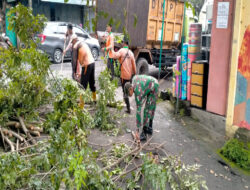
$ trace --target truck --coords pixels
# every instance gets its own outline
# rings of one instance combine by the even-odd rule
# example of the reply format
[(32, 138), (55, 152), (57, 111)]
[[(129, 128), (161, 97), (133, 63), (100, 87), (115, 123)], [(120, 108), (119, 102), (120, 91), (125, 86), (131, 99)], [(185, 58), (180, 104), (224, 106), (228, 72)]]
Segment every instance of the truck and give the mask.
[[(160, 52), (162, 28), (163, 4), (164, 0), (117, 0), (113, 1), (107, 0), (96, 0), (96, 14), (99, 15), (96, 27), (96, 31), (97, 35), (104, 32), (108, 23), (112, 20), (114, 21), (113, 32), (118, 33), (122, 33), (125, 31), (128, 33), (130, 41), (129, 47), (133, 52), (135, 57), (137, 68), (137, 74), (148, 74), (149, 68), (149, 64), (159, 67)], [(184, 13), (184, 2), (177, 0), (166, 0), (165, 5), (165, 13), (163, 38), (162, 57), (161, 66), (164, 68), (171, 67), (176, 61), (176, 56), (180, 55), (181, 36), (182, 36)], [(107, 15), (104, 17), (100, 17), (101, 15)], [(97, 37), (100, 39), (103, 37), (99, 36)]]

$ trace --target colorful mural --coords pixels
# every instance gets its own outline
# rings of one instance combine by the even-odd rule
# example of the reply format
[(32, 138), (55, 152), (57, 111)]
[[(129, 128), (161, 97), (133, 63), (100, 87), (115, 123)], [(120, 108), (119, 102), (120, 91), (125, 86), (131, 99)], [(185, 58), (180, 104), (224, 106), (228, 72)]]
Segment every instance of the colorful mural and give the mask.
[(249, 25), (246, 30), (244, 36), (241, 46), (241, 47), (238, 59), (238, 65), (237, 80), (236, 95), (235, 99), (234, 116), (234, 125), (236, 125), (240, 127), (249, 129), (250, 131), (250, 25)]

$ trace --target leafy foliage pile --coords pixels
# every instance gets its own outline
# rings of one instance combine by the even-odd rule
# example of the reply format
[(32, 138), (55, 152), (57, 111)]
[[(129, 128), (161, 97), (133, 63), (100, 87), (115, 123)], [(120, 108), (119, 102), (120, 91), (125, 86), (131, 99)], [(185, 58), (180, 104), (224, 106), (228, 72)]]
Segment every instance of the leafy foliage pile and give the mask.
[[(40, 31), (41, 31), (44, 26), (43, 22), (46, 20), (44, 16), (38, 15), (36, 17), (32, 15), (31, 11), (22, 5), (20, 4), (16, 7), (11, 9), (9, 13), (10, 23), (9, 27), (15, 31), (25, 45), (30, 47), (27, 49), (22, 49), (18, 50), (13, 48), (7, 49), (1, 49), (0, 66), (1, 70), (0, 81), (1, 85), (0, 90), (0, 101), (1, 123), (8, 120), (10, 116), (12, 117), (18, 115), (29, 115), (33, 113), (35, 109), (41, 105), (48, 97), (45, 80), (48, 75), (49, 62), (47, 56), (41, 53), (36, 50), (36, 44), (31, 35)], [(22, 18), (13, 15), (15, 13), (21, 14)], [(35, 26), (34, 23), (38, 23)]]
[[(8, 14), (9, 20), (9, 28), (15, 31), (26, 48), (17, 49), (11, 46), (9, 49), (0, 49), (0, 96), (0, 124), (1, 138), (8, 144), (12, 151), (19, 148), (18, 141), (23, 142), (27, 145), (30, 143), (25, 141), (32, 138), (31, 134), (37, 136), (39, 136), (42, 129), (30, 125), (29, 121), (39, 120), (38, 113), (36, 110), (50, 98), (50, 94), (47, 89), (46, 79), (48, 77), (49, 61), (46, 55), (36, 50), (37, 44), (35, 40), (34, 35), (43, 29), (44, 25), (45, 17), (40, 15), (33, 16), (31, 10), (20, 4), (10, 10)], [(24, 132), (24, 137), (18, 132), (19, 128), (22, 128), (22, 132)]]
[(181, 162), (180, 157), (176, 156), (168, 156), (159, 161), (157, 156), (156, 158), (150, 154), (143, 157), (144, 163), (142, 167), (142, 174), (145, 176), (144, 181), (144, 187), (147, 187), (147, 189), (166, 189), (166, 181), (168, 182), (170, 187), (174, 190), (190, 189), (208, 189), (205, 182), (202, 178), (202, 176), (196, 175), (195, 176), (195, 172), (199, 169), (200, 166), (196, 164), (194, 165), (186, 165)]
[(106, 69), (102, 71), (98, 79), (100, 88), (98, 92), (97, 109), (95, 116), (95, 126), (101, 129), (102, 130), (109, 130), (113, 128), (114, 128), (115, 115), (112, 115), (109, 111), (107, 106), (116, 107), (120, 109), (121, 109), (120, 102), (115, 101), (115, 91), (117, 88), (118, 84), (116, 80), (111, 80), (111, 76), (109, 71)]
[(241, 142), (237, 139), (231, 139), (224, 145), (220, 151), (221, 154), (226, 158), (235, 163), (241, 168), (245, 170), (250, 171), (250, 148), (249, 144), (248, 146), (242, 142)]
[(48, 115), (45, 125), (47, 131), (49, 131), (49, 138), (45, 141), (46, 145), (40, 148), (38, 143), (35, 150), (27, 148), (27, 152), (24, 156), (8, 153), (1, 156), (1, 164), (0, 168), (1, 174), (0, 181), (2, 181), (1, 185), (1, 189), (31, 188), (40, 189), (44, 188), (49, 189), (58, 189), (63, 183), (67, 189), (106, 189), (107, 186), (115, 190), (113, 183), (109, 179), (108, 171), (103, 174), (99, 173), (100, 169), (95, 160), (96, 155), (94, 151), (88, 146), (86, 137), (88, 128), (93, 123), (93, 119), (89, 113), (85, 110), (80, 109), (76, 98), (80, 96), (79, 89), (75, 83), (69, 80), (63, 80), (62, 87), (64, 90), (62, 94), (58, 96), (54, 104), (54, 111)]
[[(202, 189), (208, 189), (205, 181), (202, 176), (197, 175), (196, 172), (199, 169), (200, 165), (186, 165), (181, 162), (180, 157), (168, 155), (163, 151), (162, 157), (160, 159), (159, 153), (149, 153), (145, 154), (144, 152), (147, 148), (138, 149), (133, 145), (123, 144), (117, 144), (112, 147), (111, 151), (107, 151), (99, 155), (98, 160), (101, 160), (105, 167), (105, 169), (109, 169), (112, 176), (112, 180), (117, 183), (118, 187), (124, 189), (147, 189), (164, 190), (168, 187), (174, 190), (180, 190), (185, 189), (189, 190)], [(124, 185), (123, 181), (126, 181), (126, 188)], [(131, 176), (127, 175), (131, 172)]]

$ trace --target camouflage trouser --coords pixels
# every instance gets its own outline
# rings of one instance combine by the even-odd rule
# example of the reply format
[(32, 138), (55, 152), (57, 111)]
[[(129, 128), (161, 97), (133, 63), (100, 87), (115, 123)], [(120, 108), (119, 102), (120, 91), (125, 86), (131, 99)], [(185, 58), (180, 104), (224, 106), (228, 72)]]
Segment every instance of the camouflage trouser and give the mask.
[(149, 122), (150, 118), (152, 121), (154, 118), (155, 111), (156, 107), (156, 103), (158, 95), (158, 88), (156, 88), (154, 92), (150, 93), (147, 97), (145, 106), (144, 110), (143, 125), (144, 126), (149, 127)]

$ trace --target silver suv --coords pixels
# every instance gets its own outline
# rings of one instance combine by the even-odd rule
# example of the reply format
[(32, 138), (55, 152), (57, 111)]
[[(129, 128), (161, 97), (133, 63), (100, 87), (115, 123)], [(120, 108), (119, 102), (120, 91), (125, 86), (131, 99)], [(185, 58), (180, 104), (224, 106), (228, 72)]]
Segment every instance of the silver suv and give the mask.
[[(67, 30), (67, 25), (70, 23), (64, 22), (47, 22), (46, 25), (45, 29), (43, 30), (42, 34), (38, 34), (39, 39), (40, 37), (40, 42), (39, 49), (46, 53), (52, 58), (53, 62), (57, 64), (62, 62), (62, 53), (64, 48), (65, 34)], [(100, 47), (98, 40), (92, 37), (83, 29), (79, 26), (75, 24), (71, 24), (73, 25), (73, 30), (77, 35), (79, 39), (85, 41), (88, 45), (90, 48), (93, 56), (96, 61), (99, 55)], [(71, 58), (71, 54), (70, 49), (66, 54), (64, 58), (65, 59), (70, 60)]]

